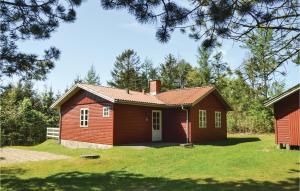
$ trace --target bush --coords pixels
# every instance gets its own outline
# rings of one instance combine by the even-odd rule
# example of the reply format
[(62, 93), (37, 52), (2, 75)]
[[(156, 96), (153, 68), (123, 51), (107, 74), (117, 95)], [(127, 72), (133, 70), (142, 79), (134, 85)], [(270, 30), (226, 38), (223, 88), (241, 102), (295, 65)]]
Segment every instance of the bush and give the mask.
[(40, 96), (33, 91), (31, 86), (27, 84), (24, 85), (19, 83), (17, 86), (11, 86), (4, 90), (4, 91), (1, 95), (0, 107), (1, 135), (1, 146), (8, 145), (32, 145), (37, 144), (43, 142), (46, 138), (46, 128), (49, 126), (53, 126), (53, 124), (58, 124), (58, 115), (56, 111), (49, 108), (54, 99), (50, 95), (51, 99), (42, 99), (46, 96)]

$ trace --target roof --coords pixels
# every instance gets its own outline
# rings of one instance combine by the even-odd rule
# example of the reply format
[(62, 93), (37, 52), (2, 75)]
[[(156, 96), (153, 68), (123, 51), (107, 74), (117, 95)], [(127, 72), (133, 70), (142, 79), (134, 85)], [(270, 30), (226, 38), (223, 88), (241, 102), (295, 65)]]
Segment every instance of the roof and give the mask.
[(84, 87), (89, 90), (93, 90), (94, 91), (102, 94), (113, 99), (114, 101), (112, 102), (120, 102), (125, 101), (143, 103), (161, 104), (165, 104), (156, 97), (149, 94), (144, 94), (146, 93), (136, 91), (132, 91), (130, 90), (128, 94), (126, 91), (127, 90), (109, 87), (92, 85), (84, 84), (80, 84), (80, 87)]
[(187, 106), (191, 106), (197, 103), (209, 94), (215, 92), (228, 110), (232, 110), (228, 103), (224, 100), (215, 87), (211, 86), (190, 88), (177, 89), (164, 92), (160, 93), (156, 95), (152, 95), (148, 93), (139, 92), (130, 90), (128, 94), (126, 90), (116, 88), (101, 86), (85, 84), (76, 84), (67, 92), (55, 102), (52, 104), (51, 108), (58, 108), (66, 101), (81, 89), (85, 90), (93, 94), (103, 98), (114, 103), (122, 103), (140, 105), (155, 106), (168, 107)]
[(269, 101), (265, 102), (265, 106), (267, 107), (270, 106), (279, 101), (294, 93), (295, 92), (299, 91), (300, 89), (300, 83), (291, 88), (287, 90), (281, 94), (268, 100)]
[(164, 92), (157, 94), (156, 97), (163, 102), (168, 105), (187, 105), (192, 104), (200, 98), (204, 96), (214, 90), (215, 90), (215, 88), (211, 86), (206, 86), (208, 87), (199, 87), (191, 88), (177, 89)]

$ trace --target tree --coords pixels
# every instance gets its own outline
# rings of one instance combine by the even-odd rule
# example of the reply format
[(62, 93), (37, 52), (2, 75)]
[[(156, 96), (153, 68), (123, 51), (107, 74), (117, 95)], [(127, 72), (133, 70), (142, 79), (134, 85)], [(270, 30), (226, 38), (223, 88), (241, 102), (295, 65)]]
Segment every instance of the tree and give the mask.
[(177, 1), (171, 0), (154, 0), (150, 1), (132, 0), (128, 1), (120, 0), (101, 0), (103, 9), (127, 9), (129, 13), (135, 16), (136, 20), (142, 24), (156, 22), (157, 26), (161, 26), (157, 30), (156, 35), (157, 39), (162, 42), (166, 42), (171, 38), (171, 33), (180, 29), (183, 33), (188, 32), (190, 37), (197, 40), (202, 40), (203, 47), (212, 47), (218, 44), (217, 40), (221, 38), (239, 41), (247, 37), (249, 33), (256, 29), (273, 29), (275, 34), (272, 46), (275, 48), (277, 64), (274, 68), (275, 69), (285, 62), (293, 59), (298, 55), (299, 57), (300, 25), (299, 0), (281, 1), (271, 0), (249, 1), (235, 1), (227, 0), (199, 1), (189, 0), (189, 6), (185, 6)]
[[(77, 75), (74, 80), (73, 83), (73, 85), (80, 83), (84, 83), (84, 80), (79, 76), (81, 75)], [(68, 89), (68, 88), (67, 87), (67, 89)]]
[(84, 83), (95, 85), (100, 85), (100, 76), (97, 74), (95, 69), (93, 65), (92, 65), (87, 73), (87, 74), (84, 80)]
[(223, 57), (221, 52), (217, 52), (214, 54), (212, 53), (212, 49), (208, 48), (199, 47), (198, 49), (197, 62), (198, 66), (192, 69), (191, 69), (187, 75), (188, 86), (192, 87), (199, 86), (215, 85), (216, 87), (220, 89), (225, 85), (222, 79), (228, 76), (228, 78), (231, 74), (231, 72), (230, 68), (227, 63), (222, 60)]
[(76, 15), (75, 8), (81, 4), (82, 0), (42, 0), (38, 1), (34, 0), (31, 1), (21, 0), (10, 1), (6, 0), (2, 0), (0, 3), (0, 10), (1, 22), (0, 26), (1, 30), (0, 41), (1, 46), (0, 51), (0, 77), (5, 76), (11, 77), (12, 76), (18, 76), (23, 79), (30, 80), (32, 79), (41, 80), (45, 79), (46, 75), (54, 66), (54, 61), (59, 58), (60, 53), (58, 49), (51, 47), (45, 51), (44, 57), (40, 57), (35, 54), (29, 54), (21, 52), (18, 49), (17, 42), (25, 40), (30, 40), (35, 39), (42, 40), (50, 38), (52, 32), (58, 27), (60, 22), (68, 22), (66, 23), (74, 22)]
[(241, 65), (241, 69), (244, 76), (245, 80), (251, 84), (252, 89), (255, 89), (256, 91), (254, 96), (258, 96), (258, 97), (262, 96), (267, 99), (269, 92), (270, 87), (274, 81), (276, 76), (271, 73), (277, 72), (281, 75), (285, 75), (285, 73), (274, 70), (274, 66), (278, 65), (278, 60), (276, 60), (275, 54), (272, 47), (270, 43), (273, 39), (273, 31), (271, 30), (260, 29), (251, 33), (249, 37), (245, 42), (245, 44), (243, 47), (249, 50), (250, 54), (249, 58)]
[(140, 78), (141, 78), (142, 89), (146, 91), (150, 90), (149, 89), (149, 81), (152, 80), (158, 79), (157, 69), (153, 67), (153, 64), (151, 60), (147, 59), (145, 59), (145, 60), (141, 66), (141, 74)]
[(50, 108), (56, 98), (51, 88), (46, 90), (40, 94), (33, 90), (31, 82), (19, 82), (16, 84), (11, 84), (6, 87), (1, 94), (0, 105), (0, 109), (1, 145), (30, 145), (40, 143), (46, 139), (46, 127), (53, 127), (58, 125), (59, 114), (55, 110)]
[(160, 65), (160, 76), (162, 84), (162, 91), (163, 91), (171, 89), (178, 88), (179, 86), (180, 85), (176, 84), (176, 80), (178, 80), (178, 72), (177, 61), (175, 57), (172, 55), (170, 54), (165, 57), (165, 61), (164, 63)]
[(226, 77), (230, 77), (232, 74), (232, 72), (229, 66), (228, 67), (228, 63), (223, 61), (223, 56), (222, 52), (218, 52), (214, 55), (213, 55), (211, 67), (211, 73), (213, 81), (212, 83), (220, 90), (224, 88), (226, 85), (226, 81), (225, 83)]
[[(82, 79), (80, 75), (78, 75), (76, 76), (73, 82), (72, 86), (79, 83), (84, 83), (94, 85), (101, 85), (100, 81), (100, 77), (97, 73), (94, 66), (93, 67), (93, 64), (87, 72), (86, 76), (83, 78)], [(68, 86), (65, 91), (65, 92), (69, 90)]]
[(140, 91), (141, 89), (140, 69), (141, 65), (140, 63), (140, 59), (137, 55), (137, 53), (133, 50), (129, 49), (127, 50), (126, 50), (118, 56), (117, 56), (113, 71), (111, 72), (112, 78), (112, 80), (107, 82), (109, 85), (114, 87), (121, 88), (125, 89), (126, 88), (133, 90), (137, 90)]
[(211, 55), (211, 49), (203, 48), (204, 47), (199, 47), (198, 50), (198, 58), (197, 62), (198, 66), (199, 79), (200, 83), (199, 86), (203, 86), (212, 84), (212, 75), (210, 59)]
[(37, 108), (38, 110), (46, 116), (46, 120), (47, 126), (51, 127), (55, 127), (58, 125), (59, 121), (59, 114), (57, 110), (50, 107), (60, 96), (57, 94), (56, 96), (54, 93), (52, 87), (49, 88), (44, 88), (46, 89), (42, 92), (41, 92), (39, 97), (40, 103), (40, 108)]
[(178, 63), (177, 67), (178, 73), (178, 80), (180, 88), (184, 88), (184, 87), (188, 86), (188, 73), (192, 70), (192, 66), (187, 62), (183, 59), (181, 59)]

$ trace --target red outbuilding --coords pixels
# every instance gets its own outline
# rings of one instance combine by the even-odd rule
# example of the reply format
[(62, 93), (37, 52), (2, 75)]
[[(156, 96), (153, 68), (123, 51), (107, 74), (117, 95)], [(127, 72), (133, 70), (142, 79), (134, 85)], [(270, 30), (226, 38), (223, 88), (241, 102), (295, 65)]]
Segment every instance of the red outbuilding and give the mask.
[(169, 142), (182, 142), (199, 143), (203, 142), (223, 140), (227, 138), (226, 114), (231, 108), (228, 104), (222, 97), (216, 88), (211, 86), (203, 87), (177, 89), (164, 92), (160, 92), (160, 80), (155, 80), (150, 82), (150, 92), (148, 93), (108, 87), (83, 84), (77, 84), (74, 86), (52, 105), (53, 108), (58, 108), (60, 112), (60, 140), (61, 144), (71, 147), (84, 147), (107, 148), (113, 145), (154, 142), (158, 141)]
[(300, 98), (299, 100), (300, 83), (281, 94), (269, 100), (265, 105), (268, 106), (273, 106), (275, 119), (275, 125), (276, 143), (280, 148), (285, 147), (290, 149), (290, 146), (300, 146), (300, 108)]

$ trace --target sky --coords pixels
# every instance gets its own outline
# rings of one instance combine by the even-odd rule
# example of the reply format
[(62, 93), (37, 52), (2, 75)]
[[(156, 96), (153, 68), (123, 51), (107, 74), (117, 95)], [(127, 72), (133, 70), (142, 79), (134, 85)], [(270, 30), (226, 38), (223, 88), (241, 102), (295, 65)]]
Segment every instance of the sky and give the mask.
[[(140, 57), (142, 61), (147, 58), (153, 61), (154, 66), (158, 66), (163, 62), (166, 55), (170, 53), (179, 58), (183, 58), (195, 67), (196, 65), (197, 53), (197, 49), (200, 43), (179, 32), (174, 32), (170, 41), (165, 44), (158, 42), (155, 37), (156, 25), (142, 25), (136, 22), (133, 16), (128, 14), (126, 10), (112, 10), (108, 11), (102, 9), (99, 1), (85, 1), (77, 10), (77, 20), (70, 24), (62, 23), (49, 40), (37, 41), (39, 40), (26, 41), (18, 43), (20, 50), (29, 53), (35, 53), (43, 55), (43, 51), (53, 45), (61, 51), (60, 59), (56, 62), (56, 66), (47, 76), (47, 80), (35, 83), (35, 89), (42, 91), (45, 86), (52, 87), (55, 92), (59, 91), (63, 92), (66, 88), (70, 86), (77, 75), (84, 77), (91, 65), (93, 65), (100, 76), (102, 85), (106, 85), (106, 82), (111, 79), (111, 72), (117, 55), (121, 54), (126, 49), (134, 49)], [(236, 69), (247, 56), (247, 51), (238, 44), (231, 41), (223, 41), (223, 45), (220, 50), (223, 53), (224, 61), (228, 62), (232, 69)], [(288, 64), (280, 68), (288, 74), (284, 79), (286, 83), (287, 88), (299, 83), (300, 77), (300, 68), (293, 64)]]

